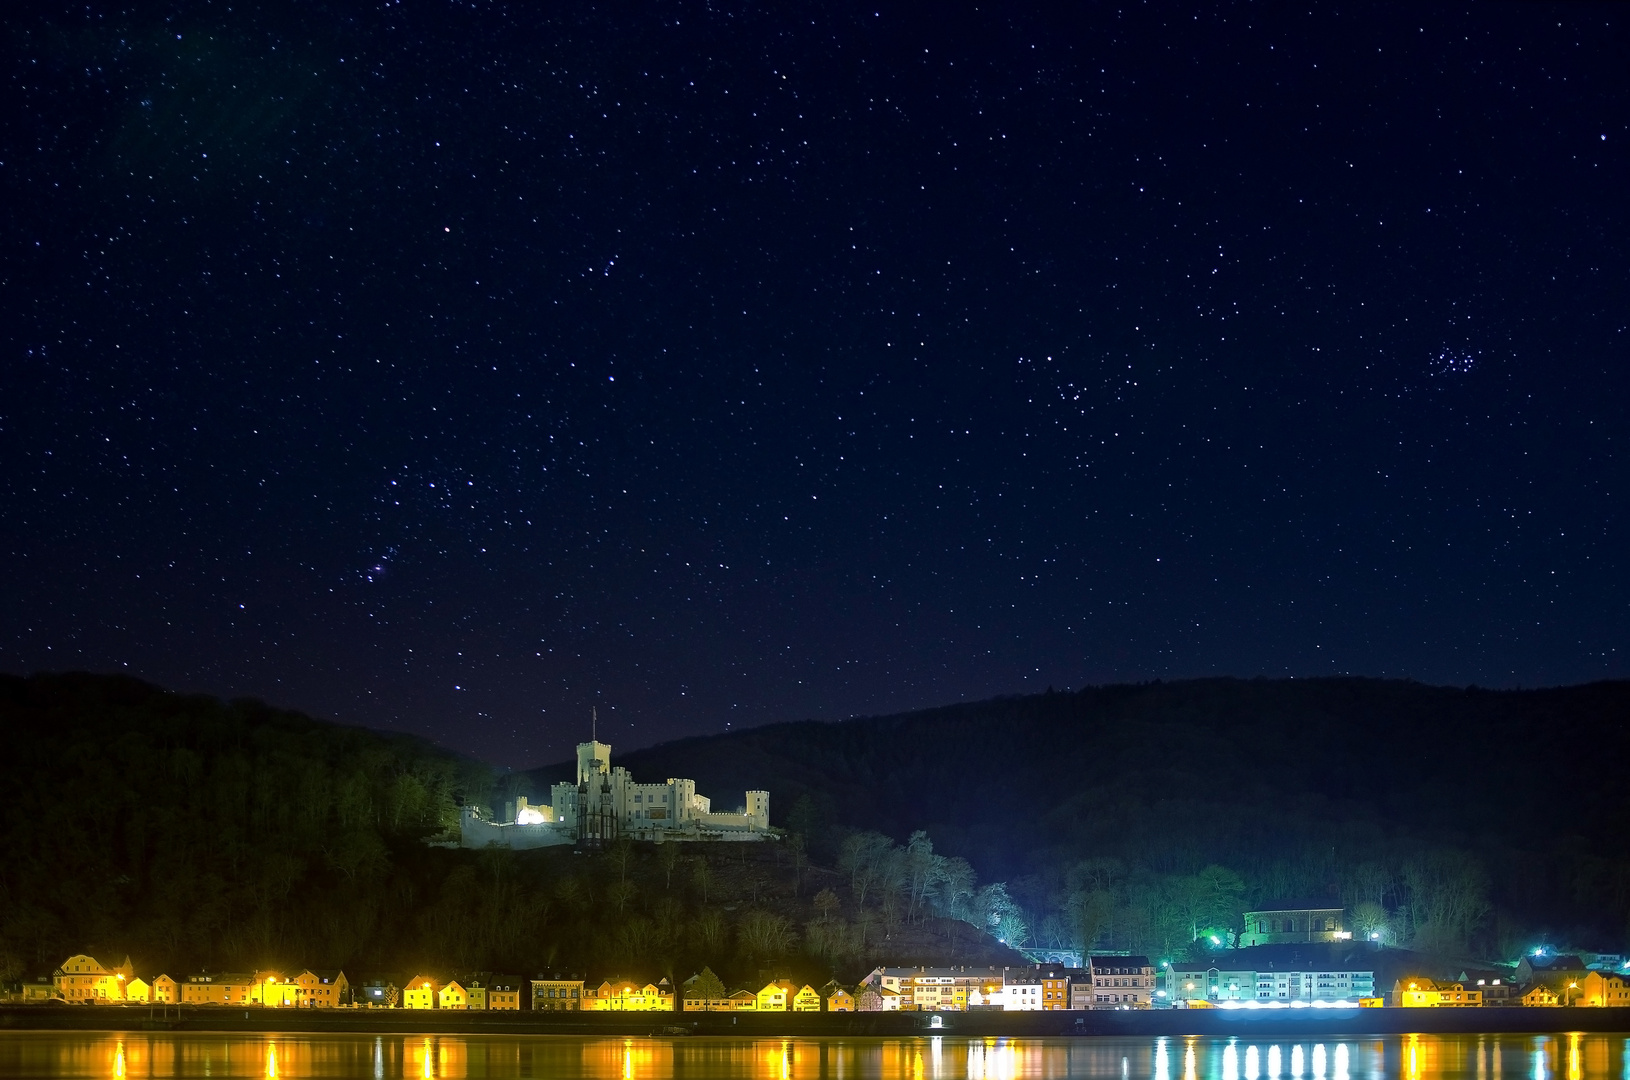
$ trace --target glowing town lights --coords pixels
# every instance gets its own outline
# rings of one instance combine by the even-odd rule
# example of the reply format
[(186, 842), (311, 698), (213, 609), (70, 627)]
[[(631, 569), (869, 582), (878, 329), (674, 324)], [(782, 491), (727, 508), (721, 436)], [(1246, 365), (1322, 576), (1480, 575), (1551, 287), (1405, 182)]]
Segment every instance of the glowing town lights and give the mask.
[(1245, 1080), (1258, 1080), (1260, 1073), (1260, 1062), (1258, 1049), (1255, 1045), (1247, 1046), (1245, 1058)]
[(1300, 1078), (1304, 1071), (1304, 1051), (1302, 1045), (1298, 1044), (1292, 1047), (1290, 1074), (1292, 1078)]
[(1334, 1055), (1334, 1069), (1333, 1080), (1349, 1080), (1349, 1052), (1347, 1044), (1338, 1042)]
[(1224, 1049), (1223, 1058), (1223, 1080), (1239, 1080), (1239, 1066), (1237, 1048), (1232, 1040)]
[(121, 1040), (116, 1044), (113, 1068), (113, 1074), (114, 1080), (125, 1080), (127, 1073), (125, 1043)]
[(1315, 1080), (1325, 1080), (1326, 1072), (1326, 1047), (1322, 1044), (1315, 1044), (1312, 1053), (1312, 1072)]
[(1197, 1066), (1195, 1048), (1191, 1039), (1186, 1046), (1185, 1050), (1183, 1080), (1197, 1080)]
[(1267, 1076), (1272, 1080), (1282, 1075), (1282, 1059), (1280, 1046), (1274, 1045), (1269, 1047), (1267, 1058)]
[(276, 1050), (276, 1044), (269, 1042), (267, 1045), (265, 1073), (266, 1080), (275, 1080), (278, 1076), (278, 1066)]

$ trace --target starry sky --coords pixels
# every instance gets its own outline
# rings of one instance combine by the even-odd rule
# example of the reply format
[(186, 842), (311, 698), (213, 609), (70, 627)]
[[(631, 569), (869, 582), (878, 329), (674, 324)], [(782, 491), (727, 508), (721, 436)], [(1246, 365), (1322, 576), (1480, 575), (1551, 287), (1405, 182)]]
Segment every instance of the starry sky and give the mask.
[(1196, 676), (1361, 674), (1510, 687), (1630, 676), (1629, 461), (1630, 13), (1613, 5), (1086, 5), (532, 4), (466, 2), (107, 4), (92, 0), (9, 16), (0, 146), (0, 669), (124, 671), (177, 689), (259, 698), (350, 723), (417, 733), (516, 768), (564, 758), (598, 707), (601, 737), (622, 748), (776, 720), (847, 717), (1088, 683)]

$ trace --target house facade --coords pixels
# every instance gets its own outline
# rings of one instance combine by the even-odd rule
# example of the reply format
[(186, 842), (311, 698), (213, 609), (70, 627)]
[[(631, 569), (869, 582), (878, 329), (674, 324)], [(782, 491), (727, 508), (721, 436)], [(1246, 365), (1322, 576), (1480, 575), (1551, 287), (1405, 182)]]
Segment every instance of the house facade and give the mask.
[(526, 982), (517, 976), (509, 975), (493, 975), (488, 980), (486, 996), (486, 1006), (491, 1011), (517, 1011), (521, 1009), (526, 990)]
[(135, 974), (128, 956), (121, 964), (115, 965), (105, 963), (85, 954), (76, 954), (64, 962), (53, 975), (53, 982), (59, 995), (70, 1003), (110, 1004), (123, 1002), (126, 996), (125, 985)]
[(438, 1008), (438, 998), (442, 983), (440, 977), (427, 973), (421, 973), (410, 978), (401, 991), (402, 1008), (416, 1010), (432, 1010)]
[(533, 1011), (581, 1011), (584, 992), (584, 980), (576, 978), (550, 977), (541, 977), (530, 980), (532, 1007)]
[(1591, 970), (1578, 983), (1578, 987), (1572, 1001), (1575, 1005), (1591, 1007), (1621, 1007), (1630, 1005), (1630, 984), (1625, 977), (1615, 973)]
[(1557, 993), (1549, 987), (1541, 983), (1530, 987), (1519, 997), (1523, 1007), (1555, 1007), (1559, 1005), (1560, 1001)]
[(307, 968), (293, 979), (297, 1006), (307, 1008), (335, 1008), (351, 1003), (350, 986), (344, 972), (336, 969), (316, 971)]
[(1253, 969), (1242, 968), (1224, 961), (1214, 966), (1182, 962), (1171, 964), (1166, 969), (1165, 998), (1175, 1003), (1182, 1002), (1205, 1001), (1215, 1003), (1226, 1001), (1255, 1001), (1258, 994), (1258, 973)]
[(437, 992), (436, 1007), (443, 1010), (455, 1010), (462, 1011), (470, 1008), (470, 991), (463, 978), (455, 976), (442, 985)]
[(155, 1004), (176, 1004), (181, 1000), (180, 986), (175, 979), (166, 974), (160, 974), (151, 981), (151, 1002)]
[(206, 972), (188, 975), (184, 983), (180, 983), (181, 1005), (221, 1005), (226, 1006), (256, 1004), (261, 1000), (254, 974), (245, 972), (227, 972), (215, 973)]
[(1409, 976), (1398, 979), (1394, 986), (1393, 1001), (1399, 1007), (1479, 1007), (1483, 1004), (1481, 991), (1474, 988), (1468, 989), (1463, 983), (1448, 981), (1437, 981), (1421, 976)]
[(1087, 958), (1087, 971), (1093, 986), (1093, 1009), (1147, 1009), (1152, 1007), (1155, 994), (1155, 969), (1147, 956), (1092, 955)]
[(597, 986), (584, 986), (582, 1006), (583, 1011), (674, 1011), (674, 991), (668, 980), (664, 978), (655, 983), (640, 984), (630, 980), (606, 980)]

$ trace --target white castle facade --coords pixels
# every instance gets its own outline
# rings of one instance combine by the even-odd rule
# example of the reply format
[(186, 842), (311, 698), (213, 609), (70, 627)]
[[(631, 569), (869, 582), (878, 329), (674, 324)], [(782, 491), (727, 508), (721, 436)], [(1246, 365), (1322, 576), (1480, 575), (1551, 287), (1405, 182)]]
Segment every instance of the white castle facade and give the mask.
[(490, 844), (519, 849), (581, 843), (598, 844), (622, 837), (651, 841), (758, 841), (771, 836), (767, 791), (747, 791), (744, 808), (732, 813), (714, 813), (709, 798), (697, 794), (694, 780), (669, 778), (664, 784), (637, 784), (625, 768), (610, 766), (611, 747), (596, 740), (577, 744), (576, 783), (562, 782), (553, 785), (550, 805), (531, 805), (525, 797), (518, 797), (500, 821), (489, 820), (475, 807), (465, 807), (461, 817), (461, 847), (482, 849)]

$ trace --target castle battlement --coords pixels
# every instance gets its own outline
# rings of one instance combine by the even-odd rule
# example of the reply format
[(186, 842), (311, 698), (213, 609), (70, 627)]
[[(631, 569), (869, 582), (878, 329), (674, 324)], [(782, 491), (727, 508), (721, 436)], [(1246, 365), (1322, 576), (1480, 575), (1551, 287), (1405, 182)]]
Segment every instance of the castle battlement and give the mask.
[(710, 798), (697, 794), (694, 780), (671, 778), (662, 783), (637, 783), (625, 768), (611, 766), (611, 747), (594, 739), (576, 747), (576, 783), (564, 781), (552, 786), (549, 806), (535, 805), (520, 796), (499, 821), (492, 820), (473, 807), (466, 807), (461, 817), (461, 847), (480, 848), (493, 844), (518, 849), (583, 843), (600, 844), (621, 837), (658, 842), (677, 841), (758, 841), (773, 836), (769, 825), (768, 791), (746, 791), (744, 807), (732, 813), (714, 813)]

